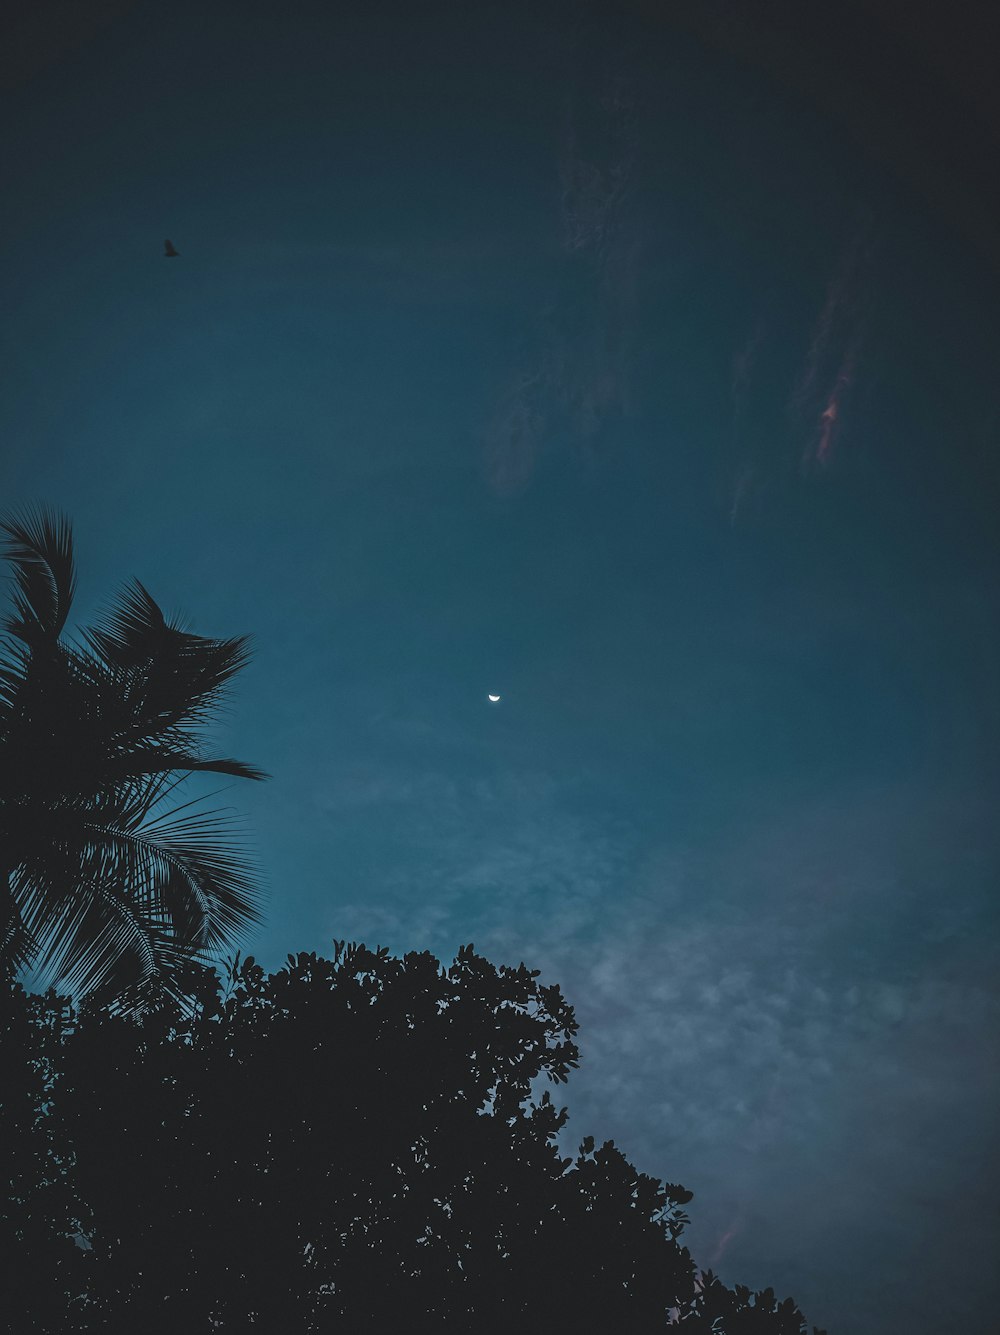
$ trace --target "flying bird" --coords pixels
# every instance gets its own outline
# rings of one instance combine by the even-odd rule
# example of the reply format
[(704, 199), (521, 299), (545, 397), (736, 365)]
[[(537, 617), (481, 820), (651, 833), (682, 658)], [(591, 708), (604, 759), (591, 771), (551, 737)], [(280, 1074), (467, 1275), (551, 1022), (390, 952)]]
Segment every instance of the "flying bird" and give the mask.
[(164, 253), (166, 258), (170, 258), (179, 257), (179, 253), (175, 248), (171, 240), (167, 239), (164, 243)]

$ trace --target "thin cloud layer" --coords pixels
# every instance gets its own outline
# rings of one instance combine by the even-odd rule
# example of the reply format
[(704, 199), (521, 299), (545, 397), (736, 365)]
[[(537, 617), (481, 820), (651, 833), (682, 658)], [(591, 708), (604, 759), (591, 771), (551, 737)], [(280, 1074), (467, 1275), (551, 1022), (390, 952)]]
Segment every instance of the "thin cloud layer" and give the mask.
[[(584, 1062), (566, 1094), (572, 1117), (567, 1140), (585, 1132), (615, 1137), (643, 1169), (682, 1181), (696, 1193), (690, 1242), (696, 1257), (733, 1281), (765, 1283), (769, 1257), (784, 1256), (801, 1301), (818, 1321), (823, 1263), (862, 1213), (896, 1256), (920, 1216), (930, 1231), (955, 1190), (956, 1136), (980, 1134), (1000, 1091), (1000, 992), (968, 911), (955, 914), (929, 855), (924, 879), (907, 871), (926, 835), (964, 818), (949, 798), (929, 814), (911, 793), (876, 792), (783, 811), (714, 847), (648, 847), (626, 823), (612, 829), (568, 815), (559, 783), (538, 772), (461, 786), (439, 775), (399, 780), (372, 802), (424, 796), (419, 813), (394, 825), (401, 859), (375, 899), (331, 905), (330, 931), (400, 948), (430, 947), (445, 957), (466, 936), (492, 959), (527, 962), (561, 985), (580, 1017)], [(982, 1263), (996, 1224), (988, 1199), (966, 1189), (969, 1213), (948, 1253), (963, 1273)], [(967, 836), (982, 849), (989, 826), (985, 814), (965, 813)], [(856, 1330), (876, 1332), (878, 1315), (859, 1309)], [(977, 1173), (973, 1154), (958, 1171)], [(886, 1301), (904, 1301), (890, 1285)]]

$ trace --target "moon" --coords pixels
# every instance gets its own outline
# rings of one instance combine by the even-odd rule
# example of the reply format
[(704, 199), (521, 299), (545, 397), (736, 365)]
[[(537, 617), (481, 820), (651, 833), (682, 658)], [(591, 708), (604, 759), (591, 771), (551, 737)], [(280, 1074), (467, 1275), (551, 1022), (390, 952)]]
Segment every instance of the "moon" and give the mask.
[(500, 702), (501, 696), (498, 694), (488, 693), (488, 699), (490, 703), (495, 704)]

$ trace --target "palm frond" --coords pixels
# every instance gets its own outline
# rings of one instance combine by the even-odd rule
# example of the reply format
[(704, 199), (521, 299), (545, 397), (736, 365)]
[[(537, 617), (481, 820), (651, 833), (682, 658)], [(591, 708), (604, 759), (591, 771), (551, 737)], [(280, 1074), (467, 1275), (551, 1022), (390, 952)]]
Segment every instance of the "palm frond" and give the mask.
[(64, 905), (63, 912), (52, 924), (35, 966), (41, 976), (56, 977), (67, 991), (90, 992), (107, 986), (111, 979), (122, 985), (141, 980), (156, 969), (156, 957), (148, 923), (144, 923), (128, 895), (105, 880), (91, 884), (87, 894), (78, 894)]
[(26, 672), (26, 653), (21, 645), (22, 652), (9, 653), (0, 659), (0, 711), (6, 712), (14, 708), (15, 702), (24, 684)]
[(71, 528), (65, 517), (40, 506), (0, 520), (0, 531), (6, 535), (7, 554), (14, 568), (14, 615), (4, 619), (3, 626), (6, 631), (33, 648), (46, 641), (55, 642), (64, 628), (75, 591), (75, 576)]
[(180, 814), (173, 810), (147, 821), (134, 837), (146, 841), (151, 855), (173, 871), (173, 879), (164, 878), (160, 885), (161, 896), (181, 891), (203, 902), (205, 946), (211, 950), (224, 949), (240, 940), (248, 929), (262, 921), (259, 880), (254, 863), (233, 837), (241, 822), (229, 812), (216, 809)]
[(96, 628), (87, 632), (85, 638), (107, 662), (125, 668), (135, 668), (160, 655), (168, 638), (168, 627), (161, 609), (140, 581), (133, 580), (124, 586), (116, 604), (104, 616)]
[(213, 949), (230, 948), (259, 915), (259, 885), (253, 867), (232, 837), (233, 818), (205, 807), (202, 800), (172, 806), (168, 799), (185, 776), (195, 771), (262, 780), (264, 771), (236, 759), (206, 755), (198, 729), (212, 717), (224, 688), (249, 658), (247, 639), (212, 640), (188, 633), (167, 620), (142, 583), (132, 582), (100, 623), (73, 643), (60, 641), (74, 588), (71, 537), (66, 521), (40, 510), (0, 522), (15, 572), (14, 614), (5, 624), (12, 637), (0, 649), (0, 854), (10, 876), (12, 915), (5, 915), (0, 957), (8, 967), (40, 969), (53, 980), (92, 994), (157, 987), (179, 990), (184, 969), (205, 963)]
[(109, 772), (117, 777), (128, 778), (165, 772), (178, 773), (208, 772), (259, 781), (267, 779), (269, 774), (259, 768), (232, 758), (205, 759), (183, 751), (151, 746), (144, 748), (133, 748), (119, 758), (109, 763)]
[(113, 672), (134, 674), (131, 678), (138, 722), (143, 726), (167, 727), (202, 722), (217, 704), (221, 692), (249, 660), (249, 639), (245, 637), (219, 640), (190, 634), (166, 619), (153, 598), (138, 580), (126, 586), (117, 602), (94, 629), (85, 632), (85, 641)]
[(16, 974), (30, 967), (38, 952), (38, 944), (23, 921), (12, 886), (7, 888), (0, 884), (0, 895), (4, 895), (6, 900), (2, 907), (2, 915), (5, 920), (0, 928), (0, 960), (6, 961), (12, 973)]
[(208, 964), (208, 958), (198, 945), (177, 933), (174, 923), (146, 911), (122, 888), (105, 878), (92, 886), (92, 893), (68, 903), (63, 917), (53, 925), (44, 956), (37, 961), (38, 976), (46, 981), (57, 979), (67, 990), (86, 995), (92, 1001), (107, 1003), (127, 995), (138, 996), (155, 984), (169, 995), (183, 996), (183, 990), (175, 982), (193, 964)]
[(104, 801), (101, 809), (64, 815), (60, 844), (19, 868), (12, 882), (19, 918), (35, 948), (21, 962), (73, 989), (102, 990), (114, 983), (140, 983), (168, 959), (205, 962), (213, 951), (234, 946), (250, 926), (260, 920), (258, 884), (252, 864), (232, 838), (234, 818), (219, 810), (197, 811), (197, 801), (147, 819), (147, 804), (138, 787), (118, 802)]

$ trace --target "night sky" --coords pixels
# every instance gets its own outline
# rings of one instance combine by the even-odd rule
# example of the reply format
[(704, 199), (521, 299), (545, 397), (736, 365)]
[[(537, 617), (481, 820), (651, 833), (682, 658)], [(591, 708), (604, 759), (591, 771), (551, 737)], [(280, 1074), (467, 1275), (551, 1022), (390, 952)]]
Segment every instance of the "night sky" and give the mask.
[(469, 940), (492, 960), (540, 967), (578, 1009), (584, 1062), (566, 1091), (572, 1137), (614, 1138), (639, 1168), (694, 1190), (687, 1244), (728, 1282), (773, 1286), (834, 1335), (916, 1335), (990, 1326), (997, 1309), (1000, 984), (997, 967), (1000, 497), (1000, 231), (989, 202), (997, 157), (985, 33), (894, 27), (906, 7), (781, 5), (278, 5), (105, 2), (84, 7), (26, 5), (2, 66), (0, 506), (48, 503), (71, 515), (79, 551), (81, 620), (134, 574), (195, 632), (254, 636), (255, 654), (217, 734), (222, 749), (269, 770), (267, 785), (234, 784), (222, 799), (244, 814), (268, 890), (265, 927), (243, 944), (267, 966), (340, 937), (446, 957)]

